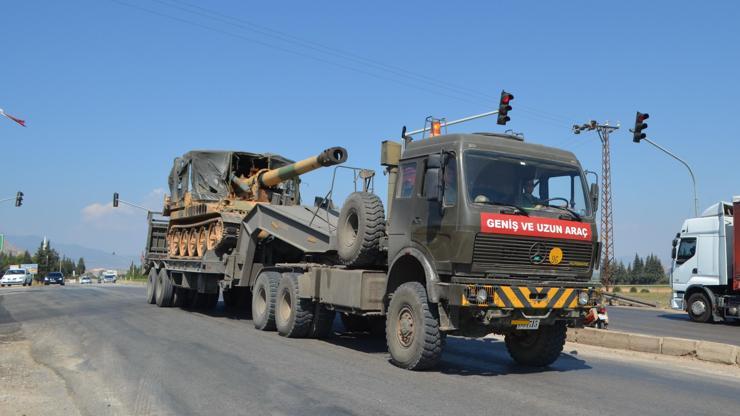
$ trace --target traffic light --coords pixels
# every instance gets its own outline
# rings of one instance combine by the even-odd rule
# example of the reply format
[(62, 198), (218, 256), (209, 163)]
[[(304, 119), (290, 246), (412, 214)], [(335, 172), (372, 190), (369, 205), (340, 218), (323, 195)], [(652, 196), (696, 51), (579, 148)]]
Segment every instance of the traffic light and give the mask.
[(20, 207), (22, 205), (24, 193), (20, 191), (18, 191), (16, 197), (15, 205), (16, 207)]
[(505, 125), (510, 119), (507, 114), (512, 108), (509, 102), (514, 99), (513, 95), (507, 92), (502, 90), (501, 95), (499, 109), (498, 111), (497, 124), (501, 125)]
[(113, 207), (118, 207), (119, 205), (119, 193), (115, 192), (113, 195)]
[(649, 114), (637, 112), (636, 115), (635, 125), (633, 131), (633, 142), (638, 143), (643, 139), (646, 138), (646, 134), (641, 132), (648, 127), (648, 123), (643, 122), (649, 118)]

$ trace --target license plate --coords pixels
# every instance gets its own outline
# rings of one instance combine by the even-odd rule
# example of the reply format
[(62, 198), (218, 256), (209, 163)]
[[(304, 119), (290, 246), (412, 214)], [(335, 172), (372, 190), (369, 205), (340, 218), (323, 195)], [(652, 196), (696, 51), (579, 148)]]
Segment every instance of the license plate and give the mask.
[(516, 329), (521, 330), (536, 330), (539, 328), (540, 320), (538, 319), (533, 319), (529, 320), (519, 320), (512, 322), (516, 324)]

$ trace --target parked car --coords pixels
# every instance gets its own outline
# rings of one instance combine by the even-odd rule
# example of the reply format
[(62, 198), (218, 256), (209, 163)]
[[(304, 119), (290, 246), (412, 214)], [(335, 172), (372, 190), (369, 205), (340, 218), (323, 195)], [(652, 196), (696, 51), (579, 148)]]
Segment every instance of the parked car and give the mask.
[(80, 279), (80, 284), (92, 284), (92, 280), (90, 276), (82, 276)]
[(0, 278), (0, 286), (13, 285), (31, 286), (32, 282), (32, 276), (26, 269), (13, 268), (6, 271), (2, 278)]
[(65, 280), (64, 275), (60, 272), (50, 272), (44, 279), (44, 283), (45, 285), (56, 284), (65, 285)]

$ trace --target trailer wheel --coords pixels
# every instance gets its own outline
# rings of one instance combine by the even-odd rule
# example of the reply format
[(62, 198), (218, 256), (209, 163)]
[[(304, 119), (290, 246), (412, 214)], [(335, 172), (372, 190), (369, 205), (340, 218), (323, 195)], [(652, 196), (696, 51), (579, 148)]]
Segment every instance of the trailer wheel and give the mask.
[(348, 196), (341, 210), (338, 221), (337, 240), (337, 253), (341, 261), (346, 265), (356, 267), (372, 266), (381, 254), (380, 241), (385, 233), (385, 220), (382, 202), (378, 196), (367, 192), (354, 192)]
[(688, 299), (687, 306), (687, 311), (691, 320), (696, 322), (705, 323), (709, 322), (712, 316), (711, 303), (707, 296), (701, 292), (693, 293)]
[(282, 277), (277, 289), (275, 317), (276, 327), (279, 334), (286, 337), (293, 338), (301, 338), (306, 336), (310, 331), (313, 320), (315, 305), (312, 300), (299, 298), (299, 292), (298, 273), (283, 273)]
[(161, 267), (157, 275), (157, 281), (155, 287), (155, 299), (157, 306), (162, 307), (168, 307), (172, 305), (172, 303), (174, 288), (166, 269)]
[(439, 323), (428, 301), (426, 291), (423, 285), (418, 282), (407, 282), (397, 288), (391, 299), (386, 320), (386, 339), (392, 363), (402, 368), (413, 370), (422, 370), (434, 367), (441, 357), (443, 346), (443, 336), (439, 329)]
[(255, 328), (265, 331), (271, 331), (276, 329), (275, 322), (275, 303), (277, 287), (281, 278), (280, 273), (272, 271), (265, 271), (260, 273), (253, 289), (252, 310), (252, 317)]
[(314, 318), (308, 335), (310, 338), (325, 339), (332, 335), (333, 324), (336, 316), (336, 312), (327, 308), (326, 306), (319, 304), (315, 304)]
[(146, 299), (149, 304), (155, 304), (156, 300), (155, 295), (155, 290), (157, 278), (157, 271), (155, 267), (149, 269), (147, 284)]
[(526, 366), (541, 367), (548, 366), (554, 362), (559, 356), (563, 349), (566, 338), (566, 327), (565, 322), (556, 322), (555, 324), (542, 327), (536, 330), (516, 330), (505, 336), (505, 344), (510, 355), (518, 364)]

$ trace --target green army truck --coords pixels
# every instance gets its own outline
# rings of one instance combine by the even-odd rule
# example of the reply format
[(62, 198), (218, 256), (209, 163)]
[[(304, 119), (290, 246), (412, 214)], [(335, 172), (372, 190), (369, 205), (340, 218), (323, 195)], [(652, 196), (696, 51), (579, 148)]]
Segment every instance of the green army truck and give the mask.
[[(313, 206), (300, 205), (300, 173), (288, 159), (274, 155), (239, 152), (213, 152), (196, 155), (214, 163), (179, 158), (170, 178), (171, 194), (165, 201), (165, 216), (187, 205), (187, 212), (201, 216), (185, 221), (150, 220), (148, 301), (162, 307), (213, 308), (222, 294), (226, 308), (250, 309), (255, 328), (292, 338), (329, 336), (337, 313), (349, 330), (374, 330), (384, 332), (392, 363), (408, 370), (432, 369), (441, 359), (447, 334), (479, 338), (491, 333), (502, 334), (512, 359), (525, 366), (547, 366), (556, 360), (564, 347), (567, 326), (579, 326), (598, 297), (598, 284), (591, 279), (601, 253), (594, 222), (598, 190), (595, 183), (589, 188), (581, 166), (573, 153), (528, 142), (518, 135), (490, 133), (432, 135), (421, 140), (385, 141), (381, 147), (381, 161), (388, 178), (387, 210), (372, 189), (373, 172), (365, 169), (355, 171), (364, 186), (348, 196), (338, 211), (329, 198), (317, 198)], [(348, 158), (344, 149), (335, 147), (330, 158), (308, 158), (312, 169), (342, 163)], [(181, 233), (176, 244), (165, 241), (187, 227), (187, 239)], [(219, 228), (213, 239), (206, 226)]]

